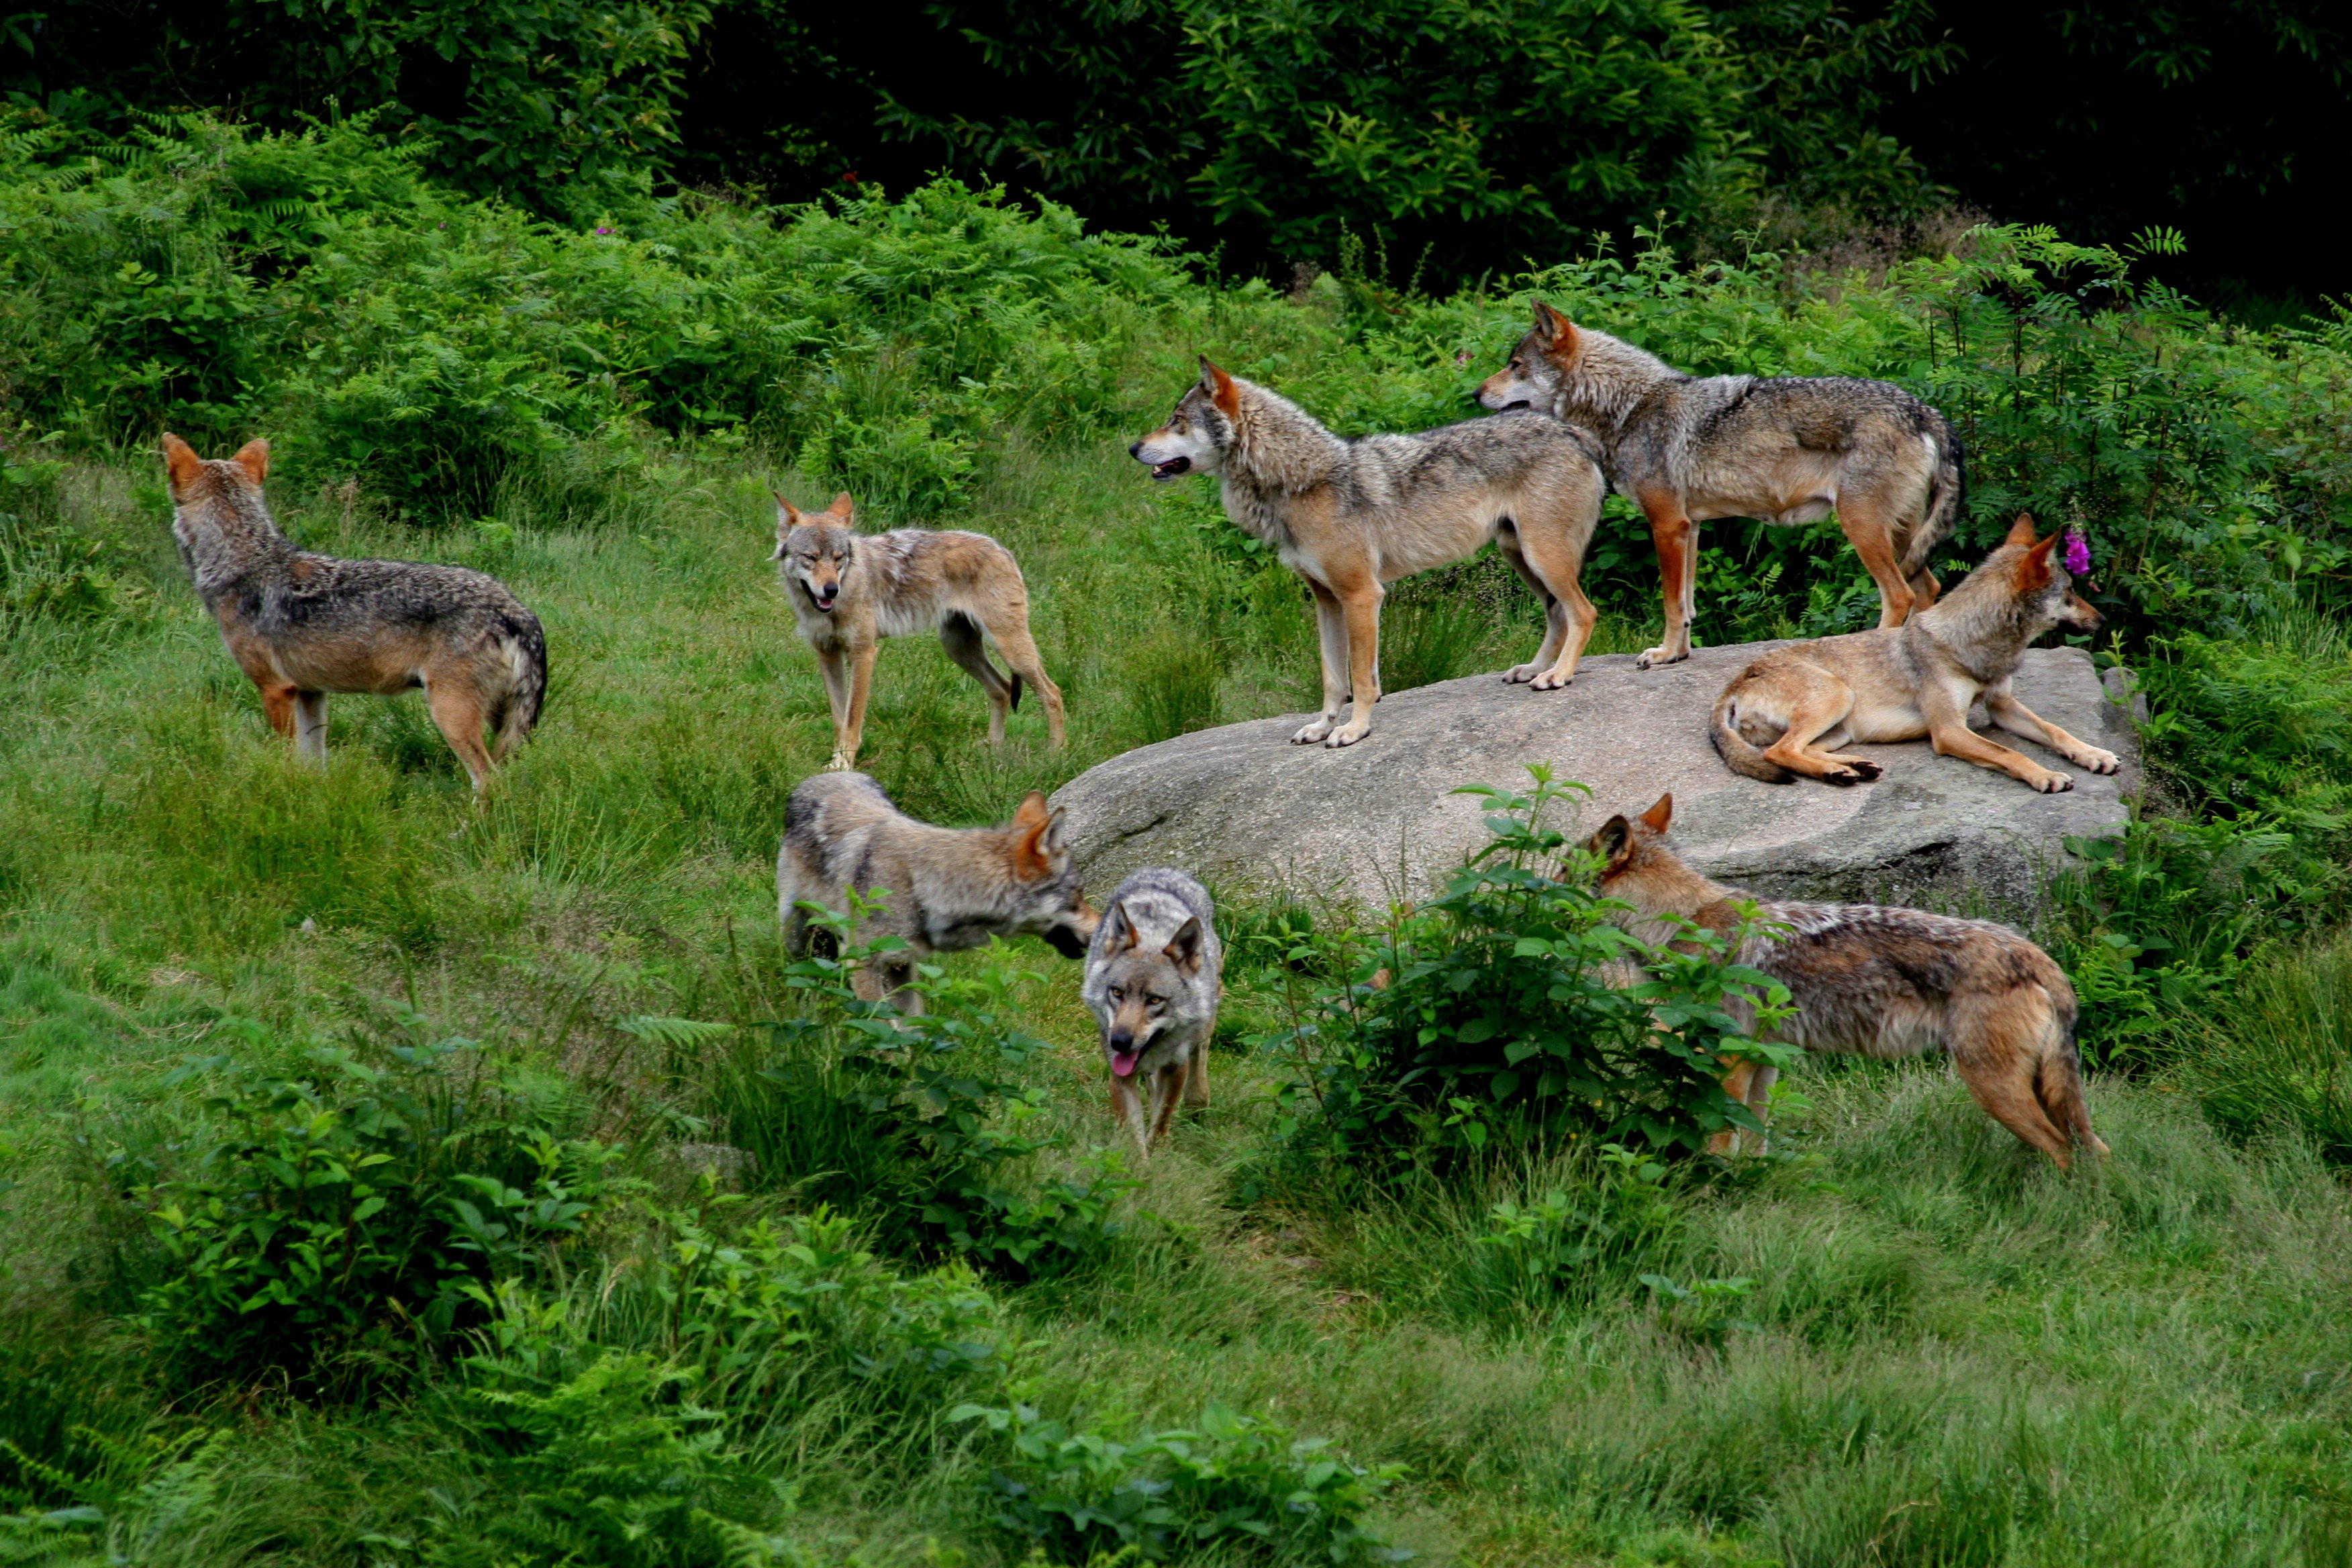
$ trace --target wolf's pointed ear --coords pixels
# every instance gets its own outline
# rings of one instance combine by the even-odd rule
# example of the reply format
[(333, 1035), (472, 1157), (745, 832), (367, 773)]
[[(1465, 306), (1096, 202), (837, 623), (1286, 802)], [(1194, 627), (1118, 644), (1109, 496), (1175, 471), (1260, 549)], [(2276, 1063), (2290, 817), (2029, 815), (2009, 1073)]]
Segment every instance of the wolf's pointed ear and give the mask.
[(161, 438), (162, 454), (165, 464), (169, 487), (175, 496), (194, 483), (202, 471), (202, 460), (191, 447), (174, 434), (166, 432)]
[(1111, 930), (1105, 941), (1105, 952), (1114, 953), (1137, 946), (1139, 933), (1122, 901), (1114, 901), (1110, 912), (1103, 918)]
[(1664, 795), (1641, 816), (1641, 819), (1651, 830), (1662, 833), (1667, 831), (1672, 818), (1673, 800), (1670, 792)]
[(2032, 546), (2017, 563), (2015, 580), (2020, 592), (2030, 593), (2048, 584), (2053, 579), (2050, 555), (2063, 536), (2054, 534)]
[(1586, 848), (1601, 857), (1603, 862), (1602, 876), (1606, 876), (1619, 866), (1630, 852), (1632, 837), (1630, 824), (1622, 815), (1611, 817), (1586, 843)]
[(1011, 825), (1015, 836), (1011, 852), (1015, 877), (1022, 881), (1036, 881), (1048, 875), (1051, 869), (1050, 851), (1045, 841), (1054, 821), (1046, 807), (1043, 793), (1033, 790), (1024, 797)]
[(1540, 300), (1534, 302), (1536, 328), (1547, 342), (1549, 353), (1557, 361), (1565, 363), (1575, 358), (1579, 344), (1577, 330), (1567, 317)]
[(1198, 975), (1203, 961), (1204, 931), (1198, 916), (1188, 919), (1165, 946), (1163, 952), (1187, 975)]
[(2034, 520), (2030, 513), (2021, 513), (2005, 537), (2004, 543), (2008, 545), (2030, 545), (2034, 542), (2037, 527)]
[(771, 492), (778, 507), (775, 547), (769, 559), (774, 561), (782, 559), (785, 553), (785, 541), (787, 533), (799, 523), (801, 514), (781, 492), (772, 489)]
[(835, 516), (846, 523), (854, 517), (854, 503), (849, 492), (839, 492), (827, 509), (827, 515)]
[(244, 471), (253, 483), (258, 486), (264, 482), (268, 466), (269, 446), (266, 439), (257, 437), (239, 448), (231, 460)]
[(1202, 388), (1208, 391), (1214, 405), (1230, 418), (1237, 416), (1239, 407), (1238, 391), (1233, 377), (1202, 355), (1200, 359)]
[(1042, 843), (1045, 852), (1051, 855), (1059, 855), (1064, 849), (1066, 827), (1066, 808), (1055, 808), (1047, 819)]

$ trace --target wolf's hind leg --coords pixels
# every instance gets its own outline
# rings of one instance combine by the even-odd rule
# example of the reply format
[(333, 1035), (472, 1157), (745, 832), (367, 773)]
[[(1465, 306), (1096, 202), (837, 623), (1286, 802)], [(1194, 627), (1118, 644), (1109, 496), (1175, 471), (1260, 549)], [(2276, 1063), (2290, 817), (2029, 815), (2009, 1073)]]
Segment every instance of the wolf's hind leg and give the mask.
[(1853, 709), (1855, 694), (1844, 681), (1822, 672), (1801, 691), (1790, 712), (1787, 727), (1780, 739), (1763, 751), (1764, 757), (1783, 768), (1834, 784), (1848, 785), (1878, 778), (1883, 771), (1874, 763), (1860, 758), (1840, 759), (1812, 747), (1817, 738), (1843, 725)]
[(459, 680), (436, 681), (428, 679), (426, 686), (428, 708), (439, 730), (471, 775), (475, 796), (480, 797), (488, 786), (492, 765), (482, 741), (485, 716), (484, 706), (471, 684)]
[(1001, 745), (1014, 697), (1013, 685), (988, 660), (979, 624), (967, 616), (954, 612), (941, 622), (939, 634), (943, 647), (951, 660), (969, 674), (982, 686), (990, 704), (989, 743)]
[(328, 715), (328, 695), (321, 691), (298, 690), (293, 697), (293, 713), (298, 753), (312, 763), (324, 766), (327, 757)]
[(1020, 683), (1024, 681), (1035, 689), (1045, 712), (1050, 746), (1058, 749), (1066, 744), (1066, 720), (1062, 690), (1047, 675), (1027, 624), (1025, 609), (1016, 618), (1008, 615), (986, 626), (987, 635), (1016, 678), (1011, 688), (1011, 701), (1017, 709)]
[(1981, 1109), (2021, 1141), (2048, 1155), (2062, 1170), (2071, 1167), (2071, 1148), (2067, 1135), (2052, 1120), (2039, 1092), (2043, 1034), (2048, 1023), (2048, 1009), (2036, 986), (2031, 997), (2022, 989), (2000, 997), (1956, 998), (1951, 1011), (1949, 1052), (1957, 1071)]
[(1912, 586), (1900, 571), (1891, 516), (1876, 498), (1863, 494), (1840, 497), (1836, 512), (1843, 530), (1879, 590), (1882, 605), (1881, 629), (1901, 626), (1919, 605)]
[(1580, 569), (1591, 528), (1571, 525), (1538, 525), (1520, 531), (1519, 547), (1526, 558), (1520, 568), (1547, 601), (1547, 636), (1534, 660), (1511, 671), (1510, 679), (1529, 681), (1537, 690), (1557, 689), (1570, 684), (1597, 620), (1597, 611), (1580, 589)]

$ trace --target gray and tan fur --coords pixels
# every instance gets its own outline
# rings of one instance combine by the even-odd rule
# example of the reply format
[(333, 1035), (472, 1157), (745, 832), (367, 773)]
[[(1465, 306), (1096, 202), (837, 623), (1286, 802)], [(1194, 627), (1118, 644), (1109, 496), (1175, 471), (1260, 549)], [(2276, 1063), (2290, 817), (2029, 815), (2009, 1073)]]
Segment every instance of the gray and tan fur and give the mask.
[(1945, 416), (1892, 383), (1853, 378), (1692, 376), (1607, 333), (1580, 328), (1538, 300), (1533, 327), (1477, 395), (1489, 409), (1536, 408), (1598, 433), (1614, 487), (1647, 515), (1659, 558), (1666, 622), (1664, 642), (1639, 657), (1643, 668), (1688, 658), (1695, 605), (1696, 524), (1714, 518), (1749, 517), (1779, 524), (1805, 524), (1834, 514), (1880, 591), (1883, 626), (1900, 626), (1913, 610), (1933, 603), (1938, 590), (1927, 560), (1962, 514), (1966, 476), (1962, 445)]
[[(545, 640), (541, 622), (501, 583), (478, 572), (452, 566), (376, 560), (343, 560), (299, 549), (275, 526), (263, 499), (268, 446), (257, 438), (226, 460), (205, 460), (175, 435), (161, 438), (179, 552), (233, 658), (258, 689), (269, 723), (310, 761), (325, 762), (328, 694), (425, 691), (433, 719), (482, 795), (493, 769), (533, 730), (548, 681)], [(486, 724), (494, 734), (494, 750), (483, 745)]]
[(1580, 588), (1580, 567), (1606, 492), (1589, 437), (1538, 413), (1478, 420), (1424, 432), (1341, 438), (1283, 397), (1202, 360), (1202, 379), (1180, 399), (1170, 423), (1130, 446), (1158, 481), (1193, 472), (1218, 475), (1226, 514), (1236, 526), (1265, 542), (1309, 586), (1318, 614), (1323, 682), (1322, 713), (1291, 737), (1295, 744), (1351, 745), (1367, 734), (1380, 693), (1377, 659), (1380, 611), (1386, 583), (1465, 558), (1491, 540), (1546, 606), (1546, 632), (1534, 658), (1506, 672), (1505, 679), (1551, 690), (1571, 681), (1597, 616)]
[(2027, 647), (2053, 627), (2088, 634), (2101, 624), (2096, 611), (2074, 593), (2072, 578), (2053, 556), (2059, 535), (2033, 543), (2034, 520), (2021, 514), (2004, 543), (1951, 593), (1903, 625), (1783, 647), (1759, 657), (1726, 687), (1715, 708), (1710, 731), (1717, 752), (1734, 771), (1763, 782), (1785, 784), (1800, 773), (1841, 785), (1876, 779), (1883, 772), (1875, 763), (1838, 751), (1843, 745), (1929, 739), (1936, 752), (2007, 773), (2042, 794), (2070, 790), (2074, 779), (1969, 729), (1969, 709), (1980, 694), (1994, 725), (2040, 742), (2095, 773), (2113, 773), (2120, 765), (2115, 753), (2090, 745), (2032, 712), (2013, 694), (2012, 678)]
[[(1754, 902), (1759, 920), (1740, 943), (1734, 958), (1787, 986), (1795, 1012), (1764, 1037), (1813, 1051), (1894, 1058), (1942, 1048), (1979, 1107), (2020, 1139), (2066, 1169), (2074, 1143), (2104, 1157), (2108, 1152), (2090, 1123), (2076, 1046), (2077, 998), (2063, 971), (2039, 947), (2002, 925), (1894, 907), (1751, 900), (1690, 869), (1667, 840), (1673, 800), (1668, 795), (1638, 817), (1612, 816), (1584, 846), (1602, 861), (1597, 891), (1631, 908), (1621, 919), (1636, 939), (1654, 947), (1675, 941), (1679, 928), (1668, 916), (1720, 932), (1737, 928), (1744, 903)], [(1776, 1068), (1742, 1061), (1727, 1071), (1723, 1087), (1762, 1119)], [(1729, 1152), (1736, 1140), (1719, 1133), (1715, 1152)]]
[[(990, 701), (989, 742), (1002, 743), (1009, 714), (1017, 708), (1024, 680), (1035, 688), (1045, 706), (1051, 746), (1064, 745), (1066, 719), (1061, 691), (1046, 675), (1029, 628), (1026, 585), (1013, 554), (991, 537), (968, 531), (910, 529), (861, 536), (854, 531), (852, 499), (844, 492), (823, 512), (801, 512), (781, 495), (773, 555), (800, 633), (818, 658), (835, 723), (835, 747), (830, 767), (853, 768), (859, 750), (878, 642), (884, 637), (936, 633), (950, 658), (980, 683)], [(993, 643), (1013, 673), (1000, 673), (987, 657), (982, 637)]]
[(1111, 896), (1089, 948), (1080, 996), (1098, 1020), (1110, 1083), (1113, 1115), (1130, 1131), (1143, 1157), (1162, 1139), (1178, 1105), (1208, 1105), (1207, 1055), (1222, 993), (1222, 944), (1216, 933), (1211, 898), (1200, 882), (1179, 869), (1157, 868), (1139, 870), (1124, 879)]
[(812, 932), (803, 901), (847, 913), (846, 889), (886, 891), (888, 897), (858, 931), (861, 942), (896, 934), (908, 945), (859, 970), (854, 981), (858, 995), (874, 1002), (887, 993), (902, 1012), (919, 1012), (920, 994), (905, 989), (917, 963), (936, 952), (956, 951), (1024, 933), (1042, 937), (1067, 958), (1083, 957), (1099, 919), (1087, 903), (1065, 837), (1065, 813), (1047, 809), (1043, 794), (1032, 792), (1003, 828), (950, 829), (926, 824), (902, 814), (871, 776), (853, 772), (826, 772), (807, 779), (790, 795), (777, 870), (779, 906), (785, 950), (796, 958), (808, 952)]

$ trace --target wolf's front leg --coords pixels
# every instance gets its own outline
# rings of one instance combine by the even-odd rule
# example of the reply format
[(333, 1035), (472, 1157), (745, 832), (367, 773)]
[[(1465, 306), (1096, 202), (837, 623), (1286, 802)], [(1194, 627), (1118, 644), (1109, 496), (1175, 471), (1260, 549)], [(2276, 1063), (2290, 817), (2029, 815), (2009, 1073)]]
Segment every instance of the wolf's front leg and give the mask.
[(1348, 635), (1343, 612), (1337, 595), (1311, 577), (1306, 579), (1314, 600), (1317, 614), (1323, 689), (1322, 711), (1318, 719), (1300, 728), (1291, 738), (1293, 744), (1311, 744), (1323, 742), (1338, 723), (1339, 708), (1347, 700)]
[(1111, 1082), (1110, 1094), (1113, 1117), (1134, 1137), (1140, 1158), (1148, 1161), (1151, 1150), (1145, 1109), (1131, 1079), (1114, 1075)]
[(1338, 749), (1358, 742), (1370, 731), (1373, 707), (1381, 696), (1377, 661), (1380, 611), (1384, 595), (1376, 580), (1356, 586), (1341, 599), (1351, 699), (1349, 721), (1325, 737), (1325, 746)]
[(298, 754), (322, 767), (327, 760), (328, 718), (327, 714), (328, 696), (322, 691), (298, 690), (293, 697), (293, 718)]
[(2090, 745), (2039, 716), (2016, 699), (2007, 680), (1983, 693), (1989, 716), (1997, 726), (2012, 733), (2042, 742), (2071, 761), (2096, 773), (2108, 774), (2119, 771), (2120, 760), (2114, 752)]

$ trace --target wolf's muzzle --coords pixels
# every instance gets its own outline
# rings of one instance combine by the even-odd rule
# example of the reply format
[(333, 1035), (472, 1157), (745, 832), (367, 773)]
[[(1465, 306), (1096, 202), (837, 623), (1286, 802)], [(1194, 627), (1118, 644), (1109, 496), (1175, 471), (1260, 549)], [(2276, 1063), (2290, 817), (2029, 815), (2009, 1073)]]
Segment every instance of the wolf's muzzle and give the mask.
[(1182, 475), (1192, 468), (1192, 460), (1189, 457), (1180, 456), (1164, 462), (1153, 465), (1150, 471), (1150, 478), (1156, 481), (1171, 480)]

